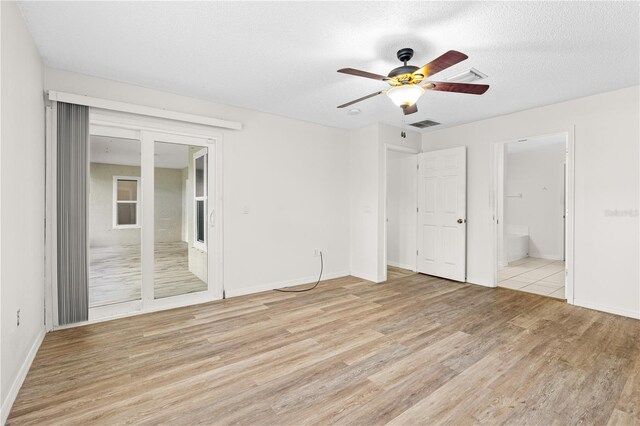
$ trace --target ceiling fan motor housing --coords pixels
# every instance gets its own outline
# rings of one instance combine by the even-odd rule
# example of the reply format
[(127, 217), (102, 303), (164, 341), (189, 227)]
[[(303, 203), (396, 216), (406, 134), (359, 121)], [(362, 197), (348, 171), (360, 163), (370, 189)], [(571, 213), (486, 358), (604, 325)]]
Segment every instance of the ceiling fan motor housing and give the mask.
[(420, 68), (416, 66), (408, 65), (407, 66), (407, 62), (412, 58), (414, 53), (413, 49), (409, 48), (402, 48), (397, 53), (397, 57), (404, 65), (396, 68), (391, 71), (388, 75), (389, 78), (394, 78), (398, 83), (402, 84), (406, 84), (415, 83), (419, 81), (412, 74)]
[(413, 49), (409, 48), (402, 48), (404, 49), (400, 49), (397, 53), (397, 58), (406, 65), (406, 61), (407, 62), (412, 58), (414, 53)]

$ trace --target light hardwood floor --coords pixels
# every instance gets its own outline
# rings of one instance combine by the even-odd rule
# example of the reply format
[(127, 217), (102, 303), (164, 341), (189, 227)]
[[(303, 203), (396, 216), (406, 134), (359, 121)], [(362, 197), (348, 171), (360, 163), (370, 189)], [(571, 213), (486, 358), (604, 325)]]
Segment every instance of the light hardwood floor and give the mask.
[(395, 424), (399, 425), (468, 424), (632, 424), (640, 422), (640, 321), (571, 306), (559, 300), (501, 288), (491, 289), (411, 273), (378, 285), (351, 277), (322, 282), (315, 291), (303, 293), (267, 292), (50, 333), (46, 336), (10, 414), (9, 424), (216, 424), (287, 425), (308, 424)]
[[(95, 307), (141, 299), (141, 280), (140, 245), (130, 245), (128, 246), (102, 247), (90, 248), (89, 288), (89, 295), (90, 307)], [(188, 248), (186, 242), (156, 242), (154, 248), (155, 273), (154, 281), (155, 297), (160, 298), (206, 290), (207, 285), (190, 271), (188, 265)]]

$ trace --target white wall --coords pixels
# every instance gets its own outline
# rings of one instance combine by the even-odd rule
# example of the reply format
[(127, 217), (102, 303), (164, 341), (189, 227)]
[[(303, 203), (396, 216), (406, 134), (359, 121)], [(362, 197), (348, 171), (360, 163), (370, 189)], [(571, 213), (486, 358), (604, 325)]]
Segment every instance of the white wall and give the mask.
[[(45, 113), (43, 95), (43, 65), (17, 6), (14, 2), (0, 2), (1, 26), (1, 78), (0, 101), (1, 105), (0, 184), (1, 203), (0, 214), (1, 255), (0, 290), (1, 309), (0, 396), (2, 403), (1, 424), (5, 420), (28, 368), (31, 358), (37, 349), (44, 333), (44, 183), (44, 143)], [(20, 308), (21, 325), (17, 327), (16, 312)]]
[[(529, 237), (529, 256), (533, 257), (557, 260), (564, 260), (563, 244), (564, 234), (564, 167), (566, 144), (564, 135), (558, 135), (549, 140), (530, 139), (523, 142), (513, 142), (506, 145), (504, 217), (503, 222), (507, 228), (527, 226)], [(514, 196), (521, 194), (521, 197)]]
[[(113, 176), (121, 176), (140, 177), (140, 166), (98, 163), (92, 162), (90, 166), (89, 205), (89, 233), (90, 247), (102, 247), (120, 245), (141, 245), (140, 228), (123, 228), (117, 229), (113, 227)], [(166, 242), (181, 241), (182, 231), (183, 173), (182, 169), (156, 167), (154, 171), (155, 199), (155, 231), (154, 242)]]
[(224, 147), (224, 279), (227, 296), (248, 293), (300, 282), (310, 282), (317, 279), (320, 267), (318, 257), (314, 257), (314, 248), (323, 249), (325, 263), (324, 278), (349, 274), (349, 214), (348, 131), (342, 130), (159, 91), (63, 71), (45, 68), (45, 89), (79, 94), (243, 122), (242, 131), (221, 130)]
[(417, 155), (389, 150), (387, 154), (387, 200), (386, 204), (387, 218), (387, 264), (393, 266), (414, 270), (416, 266), (416, 242), (417, 170)]
[(467, 259), (468, 281), (484, 285), (492, 285), (494, 270), (492, 255), (493, 238), (491, 194), (491, 169), (492, 147), (494, 143), (571, 130), (575, 125), (575, 253), (574, 302), (580, 305), (640, 318), (639, 231), (638, 209), (640, 190), (639, 162), (640, 87), (636, 86), (624, 89), (534, 109), (423, 134), (422, 143), (424, 151), (460, 146), (468, 146), (467, 195), (468, 222), (467, 245)]
[(402, 129), (382, 124), (377, 124), (350, 132), (349, 139), (351, 214), (351, 274), (375, 282), (380, 282), (386, 280), (385, 235), (385, 217), (386, 155), (387, 145), (395, 145), (419, 150), (421, 142), (419, 133), (407, 129), (407, 138), (399, 136)]

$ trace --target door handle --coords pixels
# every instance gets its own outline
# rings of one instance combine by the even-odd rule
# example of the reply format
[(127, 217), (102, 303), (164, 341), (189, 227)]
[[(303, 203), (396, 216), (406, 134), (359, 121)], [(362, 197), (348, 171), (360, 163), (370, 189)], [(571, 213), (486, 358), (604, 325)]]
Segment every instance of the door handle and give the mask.
[(464, 219), (459, 219), (458, 218), (457, 223), (460, 224), (466, 223), (466, 220)]
[(215, 225), (215, 210), (211, 210), (209, 217), (209, 223), (211, 227), (214, 227)]

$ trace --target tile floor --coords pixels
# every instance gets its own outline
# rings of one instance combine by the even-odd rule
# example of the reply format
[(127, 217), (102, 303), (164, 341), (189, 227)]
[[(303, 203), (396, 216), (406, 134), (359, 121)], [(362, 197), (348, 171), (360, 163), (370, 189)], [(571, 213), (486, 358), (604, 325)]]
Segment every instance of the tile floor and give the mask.
[(565, 299), (565, 277), (564, 272), (565, 266), (565, 262), (531, 257), (527, 257), (522, 259), (512, 262), (507, 266), (498, 268), (498, 286), (552, 297), (561, 299)]

